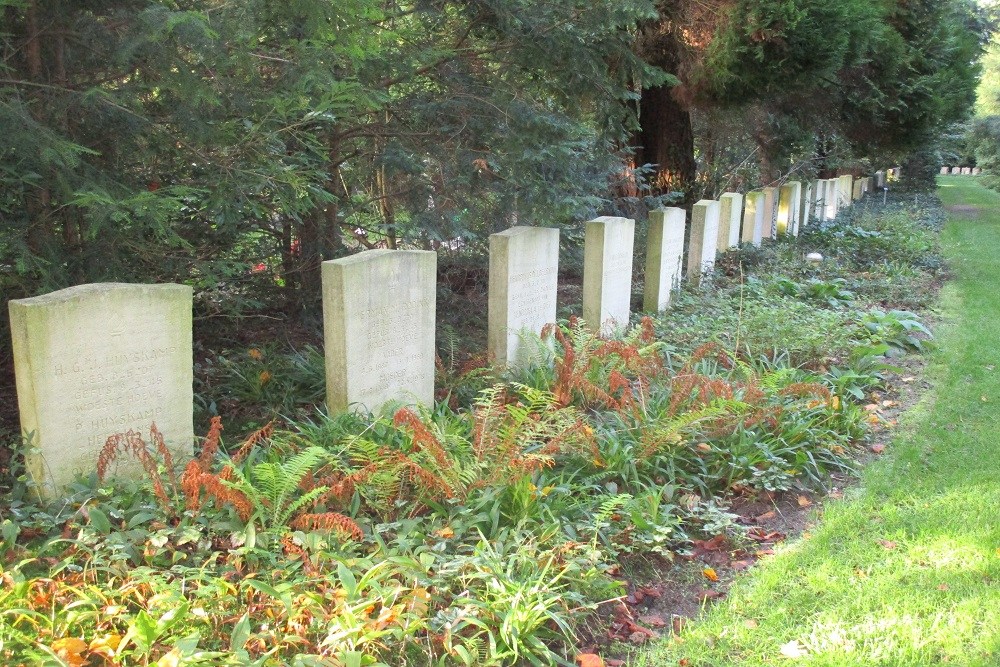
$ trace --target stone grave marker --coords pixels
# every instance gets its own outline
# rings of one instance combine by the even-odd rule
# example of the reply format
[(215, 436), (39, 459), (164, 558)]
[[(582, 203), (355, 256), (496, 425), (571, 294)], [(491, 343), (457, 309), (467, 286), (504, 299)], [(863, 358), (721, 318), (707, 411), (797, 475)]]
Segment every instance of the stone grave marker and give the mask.
[(863, 196), (864, 192), (864, 183), (863, 179), (856, 179), (853, 184), (852, 201), (856, 201), (860, 200)]
[(964, 175), (971, 175), (971, 168), (967, 167), (963, 167), (961, 173)]
[(718, 229), (720, 214), (720, 205), (718, 201), (712, 200), (701, 200), (693, 206), (691, 216), (691, 229), (688, 258), (687, 277), (693, 284), (697, 285), (701, 283), (704, 274), (713, 271), (717, 250), (716, 243), (718, 236)]
[(812, 206), (813, 192), (813, 183), (810, 181), (805, 183), (801, 191), (801, 197), (799, 201), (799, 215), (797, 221), (797, 228), (800, 229), (809, 224), (810, 214), (810, 210)]
[(717, 248), (722, 251), (739, 246), (740, 224), (743, 212), (743, 196), (738, 193), (727, 192), (721, 195), (719, 200), (720, 204), (720, 221)]
[(583, 301), (583, 318), (592, 330), (601, 332), (606, 335), (612, 333), (615, 329), (627, 326), (629, 321), (634, 240), (634, 220), (625, 218), (603, 216), (586, 223), (585, 234)]
[(981, 168), (977, 167), (973, 168), (972, 169), (972, 175), (979, 175), (981, 172)]
[[(52, 497), (79, 473), (86, 475), (96, 470), (98, 455), (111, 435), (136, 430), (151, 448), (150, 428), (154, 422), (178, 463), (193, 454), (193, 393), (192, 288), (180, 285), (100, 283), (75, 286), (40, 296), (8, 302), (21, 429), (29, 436), (33, 453), (27, 454), (26, 467), (42, 495)], [(141, 470), (137, 460), (124, 454), (115, 463), (111, 474), (130, 475)]]
[(798, 216), (799, 202), (801, 195), (801, 182), (794, 181), (782, 185), (779, 190), (778, 209), (776, 217), (776, 236), (793, 235), (797, 236), (798, 232), (797, 220)]
[(848, 175), (842, 175), (838, 178), (839, 182), (839, 192), (838, 209), (849, 207), (853, 200), (853, 191), (854, 179), (852, 175), (846, 174)]
[(367, 250), (344, 258), (325, 261), (322, 266), (323, 311), (328, 409), (333, 413), (356, 409), (378, 413), (388, 403), (432, 405), (434, 396), (436, 288), (436, 253), (430, 250)]
[(651, 211), (649, 215), (643, 308), (647, 311), (658, 312), (665, 310), (669, 304), (671, 291), (679, 285), (682, 267), (685, 231), (685, 209), (672, 207)]
[(531, 334), (538, 337), (545, 325), (556, 321), (558, 276), (559, 230), (554, 228), (518, 226), (490, 236), (488, 318), (488, 350), (490, 358), (500, 364), (523, 369), (538, 361), (534, 353), (538, 351), (530, 339)]
[(838, 213), (840, 197), (840, 182), (838, 178), (826, 179), (824, 214), (824, 219), (828, 221), (834, 220)]
[(762, 233), (762, 238), (775, 238), (776, 234), (776, 224), (778, 207), (779, 191), (779, 187), (766, 187), (761, 189), (765, 196), (764, 201), (764, 217)]
[(951, 173), (952, 175), (956, 175), (961, 173), (961, 168), (959, 167), (952, 167), (951, 169)]
[(757, 247), (761, 246), (763, 233), (765, 196), (762, 191), (751, 191), (746, 194), (741, 239), (743, 243), (751, 243)]
[(943, 166), (942, 168), (941, 166), (939, 173), (942, 175), (949, 174), (950, 170), (947, 166)]

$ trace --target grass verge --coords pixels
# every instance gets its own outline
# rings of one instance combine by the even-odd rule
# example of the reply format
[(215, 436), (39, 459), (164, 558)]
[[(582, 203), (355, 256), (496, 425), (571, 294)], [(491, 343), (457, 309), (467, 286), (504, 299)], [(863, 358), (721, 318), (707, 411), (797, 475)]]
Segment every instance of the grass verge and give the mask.
[(827, 503), (817, 528), (782, 549), (732, 588), (729, 598), (677, 637), (655, 646), (636, 663), (642, 665), (922, 665), (1000, 665), (1000, 462), (997, 452), (996, 426), (1000, 420), (1000, 296), (995, 284), (1000, 265), (1000, 196), (967, 177), (945, 177), (939, 181), (941, 197), (951, 213), (942, 241), (955, 278), (942, 291), (938, 351), (932, 355), (929, 372), (934, 388), (905, 418), (885, 457), (865, 470), (860, 486), (843, 501)]

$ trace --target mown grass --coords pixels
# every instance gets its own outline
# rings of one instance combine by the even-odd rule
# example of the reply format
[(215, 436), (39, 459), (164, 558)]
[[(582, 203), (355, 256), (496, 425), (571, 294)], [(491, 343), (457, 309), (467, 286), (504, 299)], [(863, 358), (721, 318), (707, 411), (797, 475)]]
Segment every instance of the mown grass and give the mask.
[(941, 293), (937, 348), (928, 371), (934, 388), (904, 419), (884, 457), (865, 470), (860, 485), (843, 500), (827, 503), (815, 528), (768, 559), (732, 588), (729, 597), (676, 638), (655, 646), (636, 663), (642, 665), (852, 665), (1000, 665), (1000, 457), (997, 452), (997, 426), (1000, 422), (1000, 233), (1000, 196), (967, 177), (944, 177), (938, 182), (945, 206), (964, 206), (952, 212), (942, 240), (954, 276)]

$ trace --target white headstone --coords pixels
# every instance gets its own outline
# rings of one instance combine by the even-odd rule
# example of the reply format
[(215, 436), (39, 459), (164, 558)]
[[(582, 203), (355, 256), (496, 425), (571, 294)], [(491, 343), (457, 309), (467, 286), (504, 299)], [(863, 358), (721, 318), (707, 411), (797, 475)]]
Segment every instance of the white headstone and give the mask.
[(828, 221), (835, 219), (839, 210), (840, 194), (840, 182), (838, 178), (826, 179), (824, 219)]
[(658, 312), (665, 310), (669, 304), (671, 291), (679, 285), (682, 267), (685, 231), (685, 210), (680, 208), (665, 208), (649, 212), (649, 222), (645, 274), (644, 299), (643, 306), (645, 311)]
[(941, 166), (939, 173), (942, 175), (948, 174), (950, 170), (947, 166), (943, 166), (942, 168)]
[[(192, 290), (189, 286), (102, 283), (71, 287), (38, 297), (9, 301), (16, 382), (21, 425), (36, 453), (28, 454), (25, 466), (44, 496), (53, 496), (79, 473), (88, 474), (96, 469), (98, 456), (110, 436), (132, 430), (140, 432), (149, 447), (156, 449), (148, 434), (154, 422), (178, 462), (193, 453), (193, 411)], [(121, 457), (113, 474), (130, 474), (140, 469), (133, 458)]]
[(812, 205), (813, 193), (813, 182), (808, 182), (803, 186), (799, 203), (799, 215), (797, 219), (797, 231), (808, 224), (810, 216), (810, 210)]
[(859, 200), (863, 197), (864, 189), (864, 183), (863, 179), (856, 179), (853, 184), (853, 189), (852, 200), (855, 201)]
[(761, 190), (764, 194), (764, 216), (762, 238), (775, 238), (776, 234), (776, 227), (779, 193), (779, 187), (766, 187)]
[(720, 196), (720, 219), (718, 241), (718, 250), (723, 251), (739, 245), (740, 224), (743, 212), (743, 198), (741, 194), (728, 192)]
[(488, 349), (490, 358), (498, 364), (524, 368), (539, 360), (532, 355), (538, 350), (525, 336), (540, 335), (545, 325), (556, 322), (557, 304), (559, 242), (559, 229), (519, 226), (490, 236), (488, 317)]
[(977, 167), (973, 168), (972, 169), (972, 174), (975, 175), (979, 175), (981, 172), (981, 168)]
[(780, 186), (779, 193), (778, 209), (775, 222), (777, 236), (792, 235), (798, 235), (797, 223), (799, 202), (801, 195), (801, 182), (793, 181)]
[(619, 328), (627, 326), (629, 321), (634, 240), (634, 220), (616, 217), (600, 217), (586, 223), (583, 298), (583, 318), (593, 330), (608, 334)]
[(961, 173), (964, 175), (971, 175), (971, 168), (969, 167), (963, 167)]
[(691, 222), (691, 229), (687, 273), (687, 278), (695, 285), (700, 284), (703, 274), (713, 271), (717, 249), (716, 244), (720, 214), (720, 206), (718, 201), (710, 200), (701, 200), (692, 207)]
[(952, 167), (951, 170), (951, 174), (954, 175), (961, 174), (961, 168), (959, 167)]
[(761, 246), (763, 234), (765, 202), (765, 196), (763, 192), (753, 191), (746, 194), (741, 238), (743, 243), (751, 243), (757, 247)]
[(431, 406), (434, 396), (436, 292), (436, 252), (417, 250), (368, 250), (344, 258), (326, 261), (322, 265), (323, 309), (328, 409), (335, 413), (354, 408), (378, 413), (387, 403), (398, 402)]
[[(884, 187), (886, 183), (886, 175), (884, 171), (880, 170), (875, 173), (875, 183), (876, 187), (880, 189)], [(946, 173), (945, 171), (941, 173)]]
[(838, 209), (848, 207), (853, 203), (854, 179), (852, 175), (846, 174), (848, 175), (842, 175), (838, 178), (839, 182), (839, 192)]

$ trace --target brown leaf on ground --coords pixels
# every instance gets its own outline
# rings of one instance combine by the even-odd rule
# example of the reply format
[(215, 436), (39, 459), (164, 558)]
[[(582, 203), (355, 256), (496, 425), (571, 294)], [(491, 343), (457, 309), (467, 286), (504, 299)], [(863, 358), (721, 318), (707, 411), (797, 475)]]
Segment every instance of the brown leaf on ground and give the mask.
[(648, 635), (642, 632), (637, 631), (629, 634), (629, 641), (634, 644), (639, 645), (643, 644), (649, 639)]
[(797, 504), (801, 507), (807, 507), (813, 504), (811, 500), (807, 496), (803, 495), (799, 495), (797, 498)]
[(743, 571), (749, 568), (753, 564), (752, 561), (746, 560), (736, 560), (731, 563), (732, 569), (736, 571)]
[(661, 616), (654, 614), (646, 614), (638, 617), (638, 621), (655, 628), (664, 627), (668, 624)]
[(595, 654), (589, 653), (581, 654), (576, 656), (576, 661), (580, 667), (605, 667), (605, 663), (602, 658), (601, 658)]
[(716, 583), (719, 579), (718, 575), (714, 569), (709, 567), (703, 569), (703, 575), (708, 579)]
[(704, 602), (710, 600), (714, 600), (723, 597), (724, 594), (718, 591), (712, 590), (702, 590), (698, 595), (698, 602)]
[(674, 634), (680, 634), (686, 624), (687, 620), (686, 618), (682, 616), (674, 615), (671, 620), (671, 626)]
[(744, 622), (745, 627), (752, 629), (756, 629), (759, 624), (755, 619), (746, 619)]
[(756, 522), (762, 522), (770, 520), (776, 518), (776, 511), (772, 510), (764, 513), (756, 517)]
[(878, 443), (871, 446), (871, 451), (877, 454), (881, 454), (885, 449), (885, 444)]
[(893, 541), (880, 539), (878, 542), (881, 546), (888, 550), (896, 549), (897, 543)]

